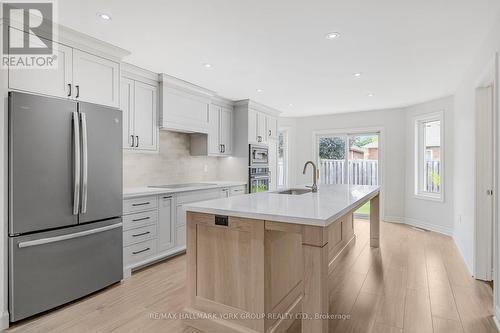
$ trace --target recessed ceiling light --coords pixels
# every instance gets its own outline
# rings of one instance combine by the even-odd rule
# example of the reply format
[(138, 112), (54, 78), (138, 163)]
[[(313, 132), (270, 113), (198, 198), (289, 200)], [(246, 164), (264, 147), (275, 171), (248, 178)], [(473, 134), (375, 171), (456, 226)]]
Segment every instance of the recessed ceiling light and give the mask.
[(293, 104), (291, 103), (290, 102), (289, 107), (293, 107)]
[(255, 90), (259, 93), (263, 92), (263, 89), (259, 89), (261, 88)]
[(209, 63), (204, 63), (203, 66), (208, 69), (213, 67), (212, 66), (210, 63)]
[(357, 77), (359, 77), (363, 74), (359, 72), (357, 72), (352, 74), (354, 75), (352, 76)]
[(340, 33), (338, 32), (331, 32), (327, 34), (326, 34), (325, 38), (329, 40), (338, 39), (340, 37)]
[(98, 16), (99, 17), (104, 20), (111, 20), (111, 16), (109, 14), (103, 13), (99, 13), (97, 14)]
[(375, 95), (372, 93), (368, 93), (367, 95), (368, 97), (372, 97)]

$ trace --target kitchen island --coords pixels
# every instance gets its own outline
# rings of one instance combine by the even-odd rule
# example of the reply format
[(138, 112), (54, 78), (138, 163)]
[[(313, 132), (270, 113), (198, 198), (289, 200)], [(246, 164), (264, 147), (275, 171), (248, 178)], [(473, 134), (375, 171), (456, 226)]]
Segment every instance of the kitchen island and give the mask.
[(292, 191), (258, 193), (223, 199), (212, 200), (186, 205), (187, 219), (187, 280), (188, 295), (185, 322), (189, 325), (206, 332), (285, 332), (295, 320), (302, 319), (302, 333), (328, 332), (328, 274), (333, 270), (339, 259), (354, 243), (353, 212), (370, 200), (370, 245), (377, 248), (379, 244), (379, 186), (322, 185), (316, 194), (302, 188)]

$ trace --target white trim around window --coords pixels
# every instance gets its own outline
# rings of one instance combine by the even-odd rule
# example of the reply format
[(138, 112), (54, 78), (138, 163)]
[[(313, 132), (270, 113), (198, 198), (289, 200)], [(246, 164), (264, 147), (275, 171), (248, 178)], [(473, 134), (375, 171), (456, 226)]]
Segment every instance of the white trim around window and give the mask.
[[(445, 137), (444, 133), (445, 127), (443, 110), (438, 112), (430, 113), (417, 116), (414, 119), (415, 136), (414, 153), (414, 194), (416, 198), (434, 201), (444, 202), (445, 178)], [(432, 151), (427, 149), (425, 140), (426, 126), (432, 122), (439, 122), (439, 162), (437, 175), (434, 170), (431, 178), (435, 177), (439, 179), (438, 184), (439, 189), (431, 189), (428, 183), (429, 179), (429, 175), (427, 175), (429, 168), (428, 162), (425, 158), (430, 152), (432, 156)]]

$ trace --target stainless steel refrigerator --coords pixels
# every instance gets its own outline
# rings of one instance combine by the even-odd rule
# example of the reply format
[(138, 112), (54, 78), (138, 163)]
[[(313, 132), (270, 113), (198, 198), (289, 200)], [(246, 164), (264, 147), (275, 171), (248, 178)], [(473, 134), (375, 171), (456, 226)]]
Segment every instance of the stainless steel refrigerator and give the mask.
[(53, 308), (101, 289), (122, 279), (123, 267), (121, 214), (122, 216), (122, 115), (120, 110), (92, 104), (15, 92), (9, 92), (9, 292), (10, 321), (13, 322)]

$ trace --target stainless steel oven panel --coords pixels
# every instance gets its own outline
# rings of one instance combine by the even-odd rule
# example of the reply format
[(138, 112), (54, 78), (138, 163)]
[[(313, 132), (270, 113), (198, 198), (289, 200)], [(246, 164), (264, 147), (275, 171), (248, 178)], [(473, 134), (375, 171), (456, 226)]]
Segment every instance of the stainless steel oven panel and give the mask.
[(249, 166), (260, 165), (268, 165), (269, 161), (268, 148), (267, 146), (257, 145), (249, 145)]

